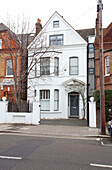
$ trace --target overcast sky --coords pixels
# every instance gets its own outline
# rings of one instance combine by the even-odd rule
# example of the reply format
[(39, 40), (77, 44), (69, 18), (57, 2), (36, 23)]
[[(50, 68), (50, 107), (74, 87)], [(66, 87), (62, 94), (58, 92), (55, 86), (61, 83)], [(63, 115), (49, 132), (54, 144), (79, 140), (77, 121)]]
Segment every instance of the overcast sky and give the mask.
[[(20, 1), (12, 0), (2, 0), (0, 3), (1, 8), (0, 9), (0, 22), (6, 23), (7, 18), (7, 14), (11, 16), (13, 19), (14, 15), (16, 17), (20, 16), (21, 18), (23, 15), (23, 14), (35, 25), (37, 18), (40, 18), (43, 26), (45, 24), (55, 11), (59, 12), (59, 14), (63, 16), (65, 20), (69, 23), (76, 29), (80, 29), (91, 28), (95, 27), (95, 21), (97, 14), (96, 9), (97, 11), (97, 4), (98, 0), (67, 0), (69, 1), (61, 0), (30, 0), (32, 1), (24, 0), (18, 0)], [(112, 21), (112, 0), (102, 0), (103, 2), (103, 27), (107, 27)]]

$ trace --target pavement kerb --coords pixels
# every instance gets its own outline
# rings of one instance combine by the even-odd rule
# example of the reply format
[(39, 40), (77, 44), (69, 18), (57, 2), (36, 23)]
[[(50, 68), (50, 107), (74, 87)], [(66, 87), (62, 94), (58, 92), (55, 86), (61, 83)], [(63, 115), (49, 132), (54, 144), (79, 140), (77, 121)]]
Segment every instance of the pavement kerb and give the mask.
[(100, 134), (96, 135), (88, 134), (90, 135), (85, 134), (87, 135), (77, 134), (72, 134), (74, 135), (69, 134), (71, 135), (67, 134), (63, 134), (49, 133), (39, 133), (27, 131), (26, 132), (22, 131), (18, 131), (14, 130), (15, 131), (11, 130), (2, 130), (4, 131), (0, 131), (0, 133), (8, 133), (21, 134), (34, 135), (39, 136), (43, 136), (50, 137), (48, 136), (53, 137), (53, 136), (58, 137), (86, 137), (90, 138), (88, 137), (102, 138), (111, 138), (111, 136), (107, 135), (102, 135)]

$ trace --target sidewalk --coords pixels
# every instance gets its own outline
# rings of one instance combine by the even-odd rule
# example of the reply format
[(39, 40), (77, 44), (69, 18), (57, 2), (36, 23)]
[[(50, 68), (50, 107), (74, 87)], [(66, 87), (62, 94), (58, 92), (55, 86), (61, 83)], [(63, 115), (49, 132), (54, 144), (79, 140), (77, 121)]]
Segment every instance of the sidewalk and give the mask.
[(73, 126), (57, 125), (59, 126), (53, 125), (47, 125), (41, 124), (43, 125), (34, 125), (36, 126), (28, 125), (0, 125), (0, 133), (17, 133), (33, 135), (42, 136), (59, 136), (64, 137), (62, 136), (69, 137), (98, 137), (100, 134), (100, 130), (96, 128), (92, 128), (81, 126), (83, 127), (77, 126)]

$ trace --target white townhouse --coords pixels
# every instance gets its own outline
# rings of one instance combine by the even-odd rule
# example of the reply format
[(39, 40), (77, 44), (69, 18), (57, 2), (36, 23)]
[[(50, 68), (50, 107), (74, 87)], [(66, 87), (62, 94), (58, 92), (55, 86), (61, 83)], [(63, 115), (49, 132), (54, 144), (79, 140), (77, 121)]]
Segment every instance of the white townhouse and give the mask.
[(33, 62), (35, 62), (34, 67), (31, 71), (28, 78), (28, 100), (31, 102), (35, 100), (35, 98), (40, 101), (41, 117), (43, 119), (54, 119), (59, 118), (59, 119), (63, 118), (67, 119), (70, 117), (77, 117), (80, 119), (87, 117), (86, 112), (86, 94), (87, 88), (86, 90), (87, 78), (87, 43), (63, 17), (57, 12), (55, 12), (48, 21), (39, 33), (31, 43), (28, 48), (29, 59), (28, 62), (29, 68), (31, 64), (32, 58), (34, 58)]

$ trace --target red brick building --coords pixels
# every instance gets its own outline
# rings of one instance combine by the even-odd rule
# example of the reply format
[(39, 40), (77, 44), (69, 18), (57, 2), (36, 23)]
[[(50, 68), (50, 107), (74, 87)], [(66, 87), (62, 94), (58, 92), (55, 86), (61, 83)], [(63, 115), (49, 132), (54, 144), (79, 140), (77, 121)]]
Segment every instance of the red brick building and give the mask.
[[(104, 52), (103, 51), (104, 65), (104, 83), (105, 89), (112, 89), (112, 23), (110, 23), (110, 25), (105, 29), (103, 29), (103, 50)], [(98, 90), (100, 86), (100, 66), (99, 49), (99, 35), (98, 37), (99, 31), (99, 16), (97, 16), (96, 23), (96, 38), (94, 43), (95, 51), (95, 82), (96, 90)]]
[(4, 95), (5, 97), (6, 95), (7, 100), (14, 100), (14, 75), (16, 71), (17, 73), (17, 78), (19, 78), (20, 72), (20, 63), (21, 65), (20, 56), (20, 50), (19, 41), (16, 35), (6, 26), (2, 23), (0, 23), (0, 101)]

